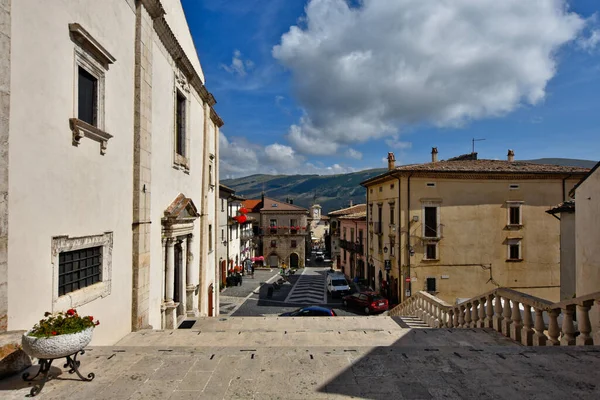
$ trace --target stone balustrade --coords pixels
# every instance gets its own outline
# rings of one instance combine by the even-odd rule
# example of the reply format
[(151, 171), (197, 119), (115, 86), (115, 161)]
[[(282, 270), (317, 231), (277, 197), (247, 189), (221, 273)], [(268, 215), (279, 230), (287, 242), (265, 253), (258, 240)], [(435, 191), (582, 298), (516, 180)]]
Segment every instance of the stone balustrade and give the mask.
[[(458, 305), (452, 305), (424, 291), (418, 292), (390, 311), (389, 316), (416, 316), (432, 328), (491, 328), (512, 339), (528, 346), (573, 345), (594, 345), (594, 335), (598, 335), (596, 341), (600, 343), (600, 332), (592, 332), (592, 325), (590, 321), (590, 311), (593, 306), (597, 314), (600, 310), (600, 292), (555, 303), (507, 288), (498, 288), (468, 300)], [(577, 330), (573, 320), (577, 319)], [(563, 322), (559, 325), (560, 315)]]

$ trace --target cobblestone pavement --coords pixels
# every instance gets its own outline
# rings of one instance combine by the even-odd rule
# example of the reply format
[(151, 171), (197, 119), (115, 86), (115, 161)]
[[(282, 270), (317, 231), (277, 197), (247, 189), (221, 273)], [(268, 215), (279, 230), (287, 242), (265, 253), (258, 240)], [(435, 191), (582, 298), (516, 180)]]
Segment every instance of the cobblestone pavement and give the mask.
[(231, 314), (244, 303), (249, 295), (250, 295), (260, 287), (264, 285), (274, 277), (278, 275), (277, 270), (274, 269), (270, 270), (255, 270), (254, 277), (245, 274), (242, 278), (242, 285), (227, 287), (220, 294), (220, 299), (219, 303), (220, 309), (220, 315), (227, 315)]
[[(199, 321), (200, 335), (193, 330), (140, 333), (129, 335), (121, 346), (89, 348), (81, 358), (81, 373), (95, 372), (96, 376), (92, 382), (82, 382), (70, 376), (59, 361), (51, 371), (55, 378), (49, 381), (38, 398), (47, 399), (131, 400), (152, 399), (178, 400), (187, 399), (389, 399), (595, 399), (600, 398), (600, 353), (597, 347), (570, 346), (525, 348), (489, 330), (430, 329), (412, 330), (392, 326), (391, 318), (364, 317), (351, 319), (297, 319), (296, 338), (303, 338), (300, 345), (274, 346), (269, 343), (273, 333), (264, 327), (272, 322), (264, 319), (234, 318), (222, 322), (217, 319)], [(395, 341), (389, 346), (366, 346), (369, 341), (361, 338), (362, 332), (343, 330), (362, 321), (374, 330), (385, 329), (397, 334)], [(24, 398), (32, 387), (17, 376), (0, 381), (0, 398), (8, 400)], [(341, 331), (339, 336), (353, 339), (333, 345), (323, 341), (324, 329), (333, 322), (339, 325), (330, 328)], [(243, 326), (256, 327), (254, 341), (234, 346)], [(220, 341), (221, 345), (214, 346), (203, 339), (205, 329), (212, 330), (213, 338)], [(293, 324), (293, 319), (271, 318), (284, 322), (274, 323), (277, 331)], [(175, 334), (180, 340), (195, 342), (193, 346), (176, 345), (181, 341), (168, 339)], [(171, 345), (151, 345), (160, 341)]]

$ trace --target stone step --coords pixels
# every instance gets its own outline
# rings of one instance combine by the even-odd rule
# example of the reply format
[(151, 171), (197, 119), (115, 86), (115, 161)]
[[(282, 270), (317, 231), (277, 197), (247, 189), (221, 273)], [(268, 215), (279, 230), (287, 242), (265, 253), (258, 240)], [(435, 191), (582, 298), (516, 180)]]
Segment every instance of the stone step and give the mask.
[(404, 346), (424, 348), (441, 346), (452, 347), (510, 346), (517, 344), (490, 329), (430, 329), (416, 319), (381, 316), (367, 317), (250, 317), (198, 318), (190, 329), (165, 330), (145, 330), (131, 333), (116, 344), (118, 346), (148, 346), (156, 348), (199, 347), (245, 347), (249, 348), (315, 346), (351, 347)]

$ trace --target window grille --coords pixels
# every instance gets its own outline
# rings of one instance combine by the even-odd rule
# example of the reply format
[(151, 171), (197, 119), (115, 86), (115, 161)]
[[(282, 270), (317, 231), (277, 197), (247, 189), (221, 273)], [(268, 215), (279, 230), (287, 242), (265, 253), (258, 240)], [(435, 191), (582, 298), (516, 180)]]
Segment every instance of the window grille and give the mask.
[(59, 296), (90, 286), (102, 280), (102, 246), (97, 246), (73, 251), (63, 252), (59, 254)]

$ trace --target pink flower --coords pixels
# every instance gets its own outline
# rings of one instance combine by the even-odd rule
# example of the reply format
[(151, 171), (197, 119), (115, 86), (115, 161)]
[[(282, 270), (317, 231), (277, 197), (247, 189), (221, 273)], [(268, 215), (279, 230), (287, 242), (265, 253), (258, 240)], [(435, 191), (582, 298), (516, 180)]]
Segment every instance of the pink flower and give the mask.
[(76, 310), (74, 309), (71, 309), (67, 310), (66, 314), (70, 316), (72, 316), (76, 314)]

